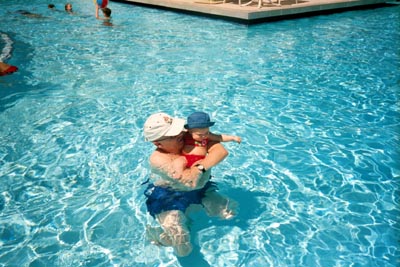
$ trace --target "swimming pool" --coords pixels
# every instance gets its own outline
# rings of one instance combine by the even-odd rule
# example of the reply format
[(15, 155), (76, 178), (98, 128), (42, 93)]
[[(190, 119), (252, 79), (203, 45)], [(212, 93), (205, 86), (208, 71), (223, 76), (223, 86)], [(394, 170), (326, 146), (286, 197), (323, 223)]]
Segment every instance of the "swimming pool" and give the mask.
[[(252, 266), (378, 266), (393, 267), (399, 264), (399, 122), (399, 7), (382, 8), (249, 26), (128, 5), (110, 3), (114, 27), (107, 27), (95, 20), (92, 0), (72, 2), (76, 15), (47, 11), (47, 1), (39, 0), (27, 5), (23, 0), (1, 1), (1, 32), (7, 34), (14, 43), (10, 63), (19, 67), (18, 73), (0, 78), (0, 266)], [(158, 110), (184, 117), (196, 110), (208, 111), (216, 122), (213, 131), (240, 135), (244, 141), (240, 145), (227, 143), (231, 155), (213, 170), (214, 180), (219, 183), (220, 191), (238, 201), (241, 208), (237, 218), (227, 222), (211, 219), (201, 212), (192, 214), (192, 236), (195, 245), (194, 252), (187, 258), (176, 258), (170, 248), (155, 247), (144, 239), (145, 224), (155, 224), (145, 210), (142, 184), (149, 175), (147, 159), (153, 148), (142, 136), (142, 125), (148, 115)], [(44, 18), (31, 18), (18, 14), (17, 9), (41, 14)], [(65, 2), (54, 1), (59, 10)]]

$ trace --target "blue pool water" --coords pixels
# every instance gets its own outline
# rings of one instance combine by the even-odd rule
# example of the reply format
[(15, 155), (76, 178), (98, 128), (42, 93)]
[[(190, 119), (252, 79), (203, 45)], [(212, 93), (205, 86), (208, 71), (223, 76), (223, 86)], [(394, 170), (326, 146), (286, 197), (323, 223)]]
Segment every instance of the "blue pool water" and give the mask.
[[(399, 126), (400, 6), (342, 13), (249, 26), (111, 2), (114, 28), (95, 20), (92, 0), (72, 1), (76, 15), (47, 11), (47, 1), (0, 0), (0, 32), (12, 40), (12, 56), (8, 62), (19, 67), (18, 73), (0, 78), (0, 267), (78, 266), (204, 266), (283, 267), (287, 266), (358, 267), (364, 266), (391, 267), (399, 266), (399, 178)], [(197, 109), (209, 112), (216, 123), (212, 131), (241, 135), (243, 144), (226, 143), (230, 156), (212, 171), (221, 191), (239, 202), (240, 212), (236, 219), (227, 222), (207, 217), (203, 212), (193, 213), (191, 225), (194, 250), (190, 257), (176, 258), (170, 248), (156, 247), (145, 240), (144, 231), (147, 224), (157, 225), (145, 210), (142, 184), (150, 174), (147, 159), (153, 148), (142, 136), (142, 125), (148, 115), (160, 110), (183, 118)], [(26, 10), (44, 16), (40, 18), (24, 17), (16, 10)], [(59, 9), (63, 9), (64, 1), (53, 1)], [(0, 52), (7, 44), (0, 39)]]

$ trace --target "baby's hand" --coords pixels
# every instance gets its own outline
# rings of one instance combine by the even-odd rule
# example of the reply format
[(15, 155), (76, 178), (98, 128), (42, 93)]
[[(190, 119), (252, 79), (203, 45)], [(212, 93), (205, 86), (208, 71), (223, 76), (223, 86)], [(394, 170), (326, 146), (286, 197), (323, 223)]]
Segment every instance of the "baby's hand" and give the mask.
[(241, 138), (237, 136), (234, 136), (234, 141), (235, 141), (240, 144), (241, 142)]

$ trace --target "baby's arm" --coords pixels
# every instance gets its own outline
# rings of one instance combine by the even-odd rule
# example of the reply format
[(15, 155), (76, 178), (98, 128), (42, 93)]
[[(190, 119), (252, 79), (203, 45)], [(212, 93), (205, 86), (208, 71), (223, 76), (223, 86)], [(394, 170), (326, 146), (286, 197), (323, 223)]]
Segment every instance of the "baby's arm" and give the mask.
[(219, 142), (229, 142), (234, 141), (238, 143), (241, 143), (241, 138), (238, 136), (234, 136), (222, 134), (217, 134), (209, 133), (208, 138), (209, 140)]

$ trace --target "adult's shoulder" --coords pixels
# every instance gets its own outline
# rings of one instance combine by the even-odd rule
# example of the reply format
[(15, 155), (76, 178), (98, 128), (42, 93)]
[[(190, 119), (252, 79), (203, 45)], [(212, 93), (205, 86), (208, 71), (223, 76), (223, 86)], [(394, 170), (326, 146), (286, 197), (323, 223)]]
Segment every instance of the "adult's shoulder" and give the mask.
[(162, 162), (166, 161), (166, 157), (165, 153), (161, 153), (160, 151), (156, 150), (150, 155), (149, 160), (151, 165), (154, 166), (160, 165), (160, 163), (164, 163)]
[(155, 150), (150, 156), (149, 160), (151, 165), (154, 167), (158, 167), (163, 166), (166, 164), (170, 164), (175, 158), (176, 157), (180, 156), (178, 155), (174, 156), (174, 155), (160, 151), (161, 150)]

